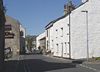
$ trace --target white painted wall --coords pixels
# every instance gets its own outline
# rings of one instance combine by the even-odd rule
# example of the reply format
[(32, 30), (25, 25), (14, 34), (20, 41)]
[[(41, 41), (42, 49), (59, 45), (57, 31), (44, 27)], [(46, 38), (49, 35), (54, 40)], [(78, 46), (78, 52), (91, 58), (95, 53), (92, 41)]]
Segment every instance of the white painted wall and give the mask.
[(87, 4), (85, 4), (81, 6), (73, 11), (72, 10), (71, 17), (71, 36), (70, 34), (71, 38), (71, 58), (75, 59), (76, 58), (86, 58), (87, 54), (86, 56), (87, 52), (86, 54), (87, 43), (87, 39), (86, 35), (87, 37), (86, 26), (86, 13), (82, 13), (81, 11), (83, 10), (87, 10), (86, 5)]
[(88, 50), (92, 51), (90, 53), (90, 57), (93, 56), (99, 56), (100, 58), (100, 53), (99, 55), (100, 51), (100, 0), (94, 0), (96, 1), (92, 0), (90, 1), (90, 5), (91, 7), (89, 9), (90, 13), (89, 14), (90, 18), (89, 16), (89, 38), (90, 36), (89, 42), (90, 46), (89, 47), (90, 49)]
[[(67, 57), (69, 57), (68, 52), (69, 54), (69, 43), (68, 45), (69, 39), (69, 35), (67, 35), (69, 31), (68, 24), (69, 24), (68, 21), (68, 17), (64, 18), (54, 23), (52, 27), (50, 29), (49, 27), (50, 34), (50, 38), (48, 38), (50, 41), (50, 46), (51, 52), (54, 52), (54, 56)], [(62, 27), (63, 29), (64, 30), (61, 29)], [(58, 43), (58, 48), (57, 46)], [(53, 43), (52, 41), (53, 39)]]
[[(100, 0), (89, 0), (89, 1), (82, 5), (76, 9), (72, 11), (71, 16), (71, 27), (70, 25), (71, 31), (71, 35), (70, 33), (71, 39), (71, 58), (74, 59), (86, 58), (87, 56), (87, 33), (86, 26), (87, 28), (86, 21), (86, 13), (81, 11), (86, 10), (88, 11), (88, 31), (89, 51), (89, 55), (90, 59), (92, 57), (100, 57), (100, 29), (100, 6), (99, 6), (100, 4)], [(69, 21), (69, 15), (65, 17), (66, 18), (61, 19), (54, 23), (52, 27), (48, 29), (50, 36), (45, 40), (48, 40), (50, 43), (49, 49), (54, 52), (54, 56), (64, 57), (69, 58), (69, 43), (68, 45), (69, 39), (69, 34), (68, 36), (69, 30), (69, 25), (68, 27)], [(61, 28), (63, 28), (63, 37), (61, 36), (62, 32)], [(53, 45), (54, 45), (52, 48), (52, 39), (53, 41)], [(63, 45), (63, 50), (62, 47), (62, 43)], [(65, 43), (66, 41), (66, 45), (65, 47)], [(57, 46), (58, 43), (58, 48)]]
[[(54, 37), (53, 31), (53, 27), (51, 27), (45, 30), (46, 36), (46, 50), (48, 50), (52, 52), (53, 52), (54, 47), (53, 44), (53, 35)], [(52, 24), (51, 22), (50, 25)]]
[(49, 37), (50, 35), (49, 39), (50, 45), (49, 50), (50, 48), (51, 52), (54, 52), (54, 36), (55, 34), (53, 32), (53, 27), (51, 27), (50, 29), (50, 33)]
[(80, 12), (83, 10), (87, 10), (88, 12), (88, 37), (89, 45), (88, 43), (89, 47), (89, 55), (90, 59), (92, 57), (98, 57), (100, 56), (99, 52), (100, 54), (100, 19), (99, 21), (100, 17), (100, 5), (99, 7), (100, 3), (100, 0), (94, 0), (96, 1), (92, 0), (89, 0), (88, 2), (75, 10), (71, 13), (71, 47), (72, 57), (73, 59), (86, 58), (87, 56), (87, 38), (86, 34), (87, 36), (86, 31), (87, 33), (86, 26), (86, 13)]
[(40, 39), (44, 38), (45, 36), (46, 38), (46, 33), (44, 31), (43, 33), (38, 36), (37, 35), (36, 42), (36, 46), (37, 50), (40, 45)]

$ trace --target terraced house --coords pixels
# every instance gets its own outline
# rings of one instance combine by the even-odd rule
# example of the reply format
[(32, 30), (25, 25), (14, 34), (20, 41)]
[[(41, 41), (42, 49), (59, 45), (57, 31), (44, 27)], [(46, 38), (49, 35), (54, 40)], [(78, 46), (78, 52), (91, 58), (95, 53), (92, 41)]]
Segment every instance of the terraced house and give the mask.
[(100, 5), (99, 7), (100, 3), (100, 0), (82, 0), (82, 2), (78, 7), (74, 8), (72, 2), (70, 2), (67, 4), (67, 8), (65, 5), (64, 8), (65, 8), (64, 11), (67, 11), (64, 16), (58, 18), (52, 21), (45, 27), (46, 31), (46, 49), (52, 50), (51, 51), (53, 56), (68, 58), (74, 59), (87, 58), (87, 59), (89, 58), (96, 57), (100, 57), (100, 27)]
[(36, 46), (37, 50), (40, 49), (44, 50), (43, 51), (43, 54), (47, 53), (46, 52), (46, 35), (44, 31), (43, 33), (37, 36), (36, 39)]

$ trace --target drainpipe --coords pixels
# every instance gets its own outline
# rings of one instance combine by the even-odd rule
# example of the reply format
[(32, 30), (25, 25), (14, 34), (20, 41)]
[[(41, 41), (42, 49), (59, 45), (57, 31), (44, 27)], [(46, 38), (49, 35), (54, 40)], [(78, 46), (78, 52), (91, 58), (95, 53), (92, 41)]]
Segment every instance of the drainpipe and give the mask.
[[(69, 57), (71, 60), (71, 14), (70, 16), (71, 12), (70, 7), (69, 5)], [(69, 1), (70, 3), (70, 0)]]

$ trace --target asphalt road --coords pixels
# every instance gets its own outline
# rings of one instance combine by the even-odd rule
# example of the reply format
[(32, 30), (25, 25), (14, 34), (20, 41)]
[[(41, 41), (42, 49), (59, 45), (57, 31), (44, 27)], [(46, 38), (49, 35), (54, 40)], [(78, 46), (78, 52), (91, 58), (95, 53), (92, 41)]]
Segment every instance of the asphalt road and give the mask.
[(49, 57), (41, 55), (21, 55), (21, 56), (13, 58), (7, 61), (5, 61), (5, 67), (4, 72), (100, 72), (98, 67), (100, 67), (99, 63), (97, 67), (97, 65), (95, 66), (93, 65), (94, 67), (91, 67), (92, 65), (86, 64), (88, 65), (84, 64), (80, 64), (74, 63), (70, 60), (66, 59), (62, 59), (51, 57)]

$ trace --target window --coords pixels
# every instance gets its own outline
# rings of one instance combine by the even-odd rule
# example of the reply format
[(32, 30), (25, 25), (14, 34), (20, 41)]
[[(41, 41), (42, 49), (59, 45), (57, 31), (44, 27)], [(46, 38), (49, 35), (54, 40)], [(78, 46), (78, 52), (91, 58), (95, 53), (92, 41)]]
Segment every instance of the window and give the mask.
[(48, 29), (47, 31), (47, 38), (48, 36)]
[(7, 24), (6, 26), (5, 24), (5, 31), (9, 31), (13, 29), (12, 28), (11, 24)]
[(6, 32), (5, 33), (5, 38), (14, 38), (15, 34), (14, 33)]
[(67, 24), (68, 26), (70, 25), (68, 24)]
[(47, 42), (47, 50), (48, 48), (48, 40)]
[(66, 34), (69, 35), (69, 33)]
[(52, 41), (52, 50), (53, 48), (54, 47), (53, 40)]
[(70, 44), (70, 42), (67, 43)]
[(56, 37), (57, 39), (58, 32), (57, 28), (56, 31)]
[(24, 32), (22, 31), (20, 31), (20, 36), (24, 36)]
[(59, 50), (59, 45), (57, 43), (56, 45), (57, 49), (57, 54)]
[(64, 54), (67, 54), (67, 42), (65, 42), (65, 50)]
[(63, 37), (63, 28), (61, 28), (61, 37)]

